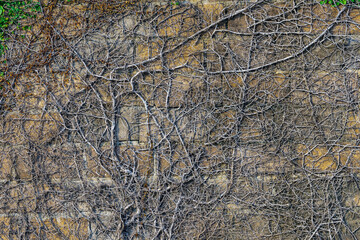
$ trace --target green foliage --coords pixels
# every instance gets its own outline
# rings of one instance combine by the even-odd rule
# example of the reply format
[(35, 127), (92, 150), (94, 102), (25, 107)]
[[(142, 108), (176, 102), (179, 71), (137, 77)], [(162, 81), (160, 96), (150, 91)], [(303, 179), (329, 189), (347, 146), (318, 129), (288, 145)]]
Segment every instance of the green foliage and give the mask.
[(360, 0), (350, 0), (350, 2), (347, 0), (324, 0), (320, 1), (320, 4), (322, 5), (326, 4), (329, 4), (334, 7), (341, 5), (346, 5), (346, 4), (351, 2), (354, 3), (359, 3), (360, 1)]
[(17, 1), (0, 1), (0, 56), (4, 54), (5, 50), (7, 49), (6, 40), (8, 40), (8, 33), (11, 28), (15, 26), (19, 29), (26, 30), (30, 30), (32, 26), (21, 25), (21, 20), (29, 18), (35, 18), (36, 14), (35, 13), (41, 10), (40, 4), (38, 1), (30, 0), (19, 0)]
[(175, 2), (171, 2), (171, 5), (180, 5), (180, 2), (178, 1), (173, 1)]

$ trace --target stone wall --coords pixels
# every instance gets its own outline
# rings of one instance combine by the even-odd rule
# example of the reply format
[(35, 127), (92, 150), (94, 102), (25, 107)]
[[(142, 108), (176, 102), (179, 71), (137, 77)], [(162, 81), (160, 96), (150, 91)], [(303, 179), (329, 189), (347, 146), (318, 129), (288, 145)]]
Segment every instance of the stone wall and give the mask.
[(31, 20), (32, 30), (23, 34), (19, 29), (9, 34), (8, 50), (1, 60), (4, 64), (0, 68), (6, 74), (1, 78), (0, 103), (0, 198), (0, 238), (5, 239), (358, 239), (360, 199), (358, 171), (360, 158), (359, 139), (359, 39), (360, 8), (353, 4), (338, 7), (322, 6), (315, 1), (178, 1), (82, 1), (46, 1), (37, 19)]

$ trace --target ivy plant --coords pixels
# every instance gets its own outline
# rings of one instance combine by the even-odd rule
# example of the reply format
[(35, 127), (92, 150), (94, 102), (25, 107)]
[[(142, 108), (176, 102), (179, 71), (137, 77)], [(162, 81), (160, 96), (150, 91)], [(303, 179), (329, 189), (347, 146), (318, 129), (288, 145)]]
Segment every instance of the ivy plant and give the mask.
[(360, 1), (360, 0), (323, 0), (319, 2), (321, 3), (320, 4), (324, 5), (325, 4), (329, 4), (334, 7), (337, 6), (342, 5), (346, 5), (346, 4), (351, 2), (354, 3), (359, 3)]
[(9, 32), (13, 31), (14, 26), (18, 29), (26, 30), (30, 30), (31, 26), (26, 25), (22, 25), (20, 20), (30, 18), (35, 18), (36, 14), (35, 13), (41, 10), (39, 1), (34, 0), (20, 0), (16, 1), (0, 1), (0, 56), (4, 54), (5, 50), (7, 49), (6, 40), (8, 40), (8, 36)]

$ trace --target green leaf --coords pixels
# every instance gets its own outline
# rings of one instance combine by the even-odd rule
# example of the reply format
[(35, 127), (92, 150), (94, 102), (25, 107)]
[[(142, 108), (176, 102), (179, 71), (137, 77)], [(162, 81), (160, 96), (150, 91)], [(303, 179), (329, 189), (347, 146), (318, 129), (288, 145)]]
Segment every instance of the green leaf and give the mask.
[(41, 11), (41, 7), (40, 4), (36, 4), (38, 5), (35, 5), (35, 10), (39, 12)]
[(3, 15), (4, 13), (4, 9), (1, 5), (0, 7), (0, 15)]

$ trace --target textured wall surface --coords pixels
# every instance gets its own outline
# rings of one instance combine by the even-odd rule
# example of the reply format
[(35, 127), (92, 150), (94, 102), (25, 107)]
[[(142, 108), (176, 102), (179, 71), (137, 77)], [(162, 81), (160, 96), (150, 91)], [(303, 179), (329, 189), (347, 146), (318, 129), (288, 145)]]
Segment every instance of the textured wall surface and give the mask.
[(15, 28), (6, 33), (8, 50), (1, 57), (0, 99), (0, 239), (359, 239), (360, 192), (358, 175), (360, 166), (359, 56), (360, 44), (360, 7), (354, 4), (339, 7), (323, 6), (315, 1), (126, 1), (104, 0), (54, 1), (42, 1), (42, 11), (36, 19), (26, 20), (33, 28), (27, 32)]

